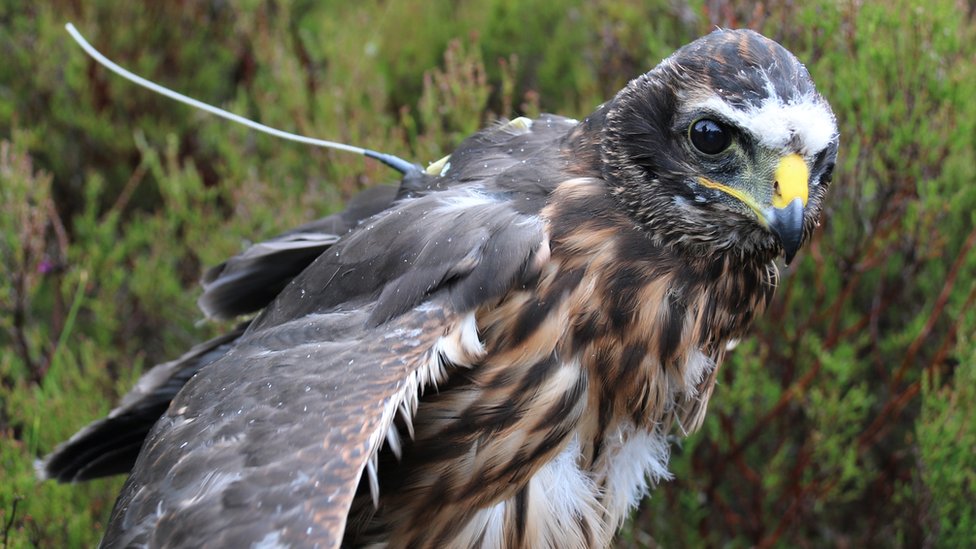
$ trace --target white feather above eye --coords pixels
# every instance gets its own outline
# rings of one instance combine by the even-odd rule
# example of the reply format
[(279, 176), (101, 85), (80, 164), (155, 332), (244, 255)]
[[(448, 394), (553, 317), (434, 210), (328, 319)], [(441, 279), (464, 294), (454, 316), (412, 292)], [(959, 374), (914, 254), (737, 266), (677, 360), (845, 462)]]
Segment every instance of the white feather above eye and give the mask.
[(735, 108), (718, 96), (713, 96), (698, 105), (700, 109), (713, 112), (747, 132), (765, 147), (776, 150), (785, 148), (796, 135), (799, 139), (800, 151), (805, 157), (810, 158), (826, 148), (837, 136), (838, 131), (834, 117), (829, 108), (818, 96), (810, 94), (794, 101), (783, 102), (773, 91), (769, 96), (761, 102), (759, 106), (751, 106), (744, 110)]

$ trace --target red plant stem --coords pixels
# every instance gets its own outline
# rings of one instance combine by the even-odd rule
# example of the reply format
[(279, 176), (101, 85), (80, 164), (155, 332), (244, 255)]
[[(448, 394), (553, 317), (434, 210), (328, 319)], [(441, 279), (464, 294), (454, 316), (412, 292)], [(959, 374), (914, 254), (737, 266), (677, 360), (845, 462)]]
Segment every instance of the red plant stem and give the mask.
[(969, 234), (958, 254), (952, 266), (944, 284), (923, 329), (918, 334), (906, 351), (904, 359), (892, 379), (890, 386), (892, 390), (899, 385), (909, 367), (914, 361), (922, 345), (926, 341), (948, 302), (950, 296), (958, 275), (971, 250), (976, 243), (976, 227)]
[(776, 403), (753, 427), (739, 442), (733, 445), (728, 454), (730, 460), (735, 458), (757, 439), (761, 433), (767, 429), (774, 418), (780, 415), (789, 403), (793, 400), (794, 396), (807, 388), (819, 372), (822, 366), (819, 360), (816, 360), (813, 366), (795, 383), (784, 392)]

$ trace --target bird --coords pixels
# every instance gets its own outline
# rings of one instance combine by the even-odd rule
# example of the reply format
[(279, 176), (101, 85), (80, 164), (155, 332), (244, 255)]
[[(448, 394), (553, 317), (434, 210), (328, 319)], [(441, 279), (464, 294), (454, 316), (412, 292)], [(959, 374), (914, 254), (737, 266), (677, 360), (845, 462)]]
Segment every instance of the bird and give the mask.
[(226, 335), (199, 345), (178, 359), (150, 370), (109, 416), (88, 426), (38, 464), (41, 475), (65, 482), (130, 471), (101, 541), (104, 547), (256, 546), (261, 547), (607, 547), (630, 512), (657, 483), (667, 480), (671, 442), (700, 428), (726, 353), (768, 306), (778, 283), (780, 257), (788, 264), (819, 225), (840, 142), (835, 116), (804, 65), (782, 45), (751, 30), (718, 29), (680, 48), (580, 121), (553, 115), (499, 122), (468, 137), (447, 157), (424, 168), (408, 168), (399, 184), (363, 192), (346, 210), (253, 247), (206, 273), (200, 305), (209, 317), (230, 318), (257, 312)]

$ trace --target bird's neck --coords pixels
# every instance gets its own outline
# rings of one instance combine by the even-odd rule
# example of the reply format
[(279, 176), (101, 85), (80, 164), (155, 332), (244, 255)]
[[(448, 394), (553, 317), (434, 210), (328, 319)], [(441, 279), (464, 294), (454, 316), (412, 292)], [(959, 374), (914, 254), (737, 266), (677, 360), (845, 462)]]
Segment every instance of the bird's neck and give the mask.
[[(743, 337), (753, 319), (764, 311), (776, 285), (776, 270), (772, 264), (753, 263), (728, 255), (693, 257), (657, 243), (621, 213), (599, 178), (577, 178), (560, 184), (543, 214), (548, 223), (551, 259), (539, 282), (541, 293), (567, 300), (568, 346), (560, 352), (571, 353), (589, 370), (592, 390), (600, 392), (594, 401), (600, 418), (628, 418), (638, 425), (651, 426), (679, 421), (687, 432), (699, 426), (716, 368), (729, 341)], [(607, 424), (595, 427), (600, 432), (614, 426)], [(557, 294), (550, 287), (562, 286)]]

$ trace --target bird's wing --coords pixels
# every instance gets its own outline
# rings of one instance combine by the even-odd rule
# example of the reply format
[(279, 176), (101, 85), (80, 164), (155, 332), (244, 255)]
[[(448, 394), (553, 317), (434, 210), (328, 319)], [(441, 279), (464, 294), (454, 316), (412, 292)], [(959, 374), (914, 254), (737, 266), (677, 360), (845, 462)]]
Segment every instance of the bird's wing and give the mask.
[(343, 211), (306, 224), (271, 239), (251, 245), (245, 251), (210, 269), (203, 275), (201, 283), (204, 290), (197, 304), (208, 317), (225, 319), (258, 311), (270, 303), (285, 286), (317, 257), (363, 220), (391, 206), (398, 193), (397, 186), (379, 186), (367, 189), (351, 199)]
[[(244, 332), (247, 322), (228, 333), (198, 345), (177, 359), (157, 365), (147, 372), (108, 415), (89, 424), (37, 463), (38, 477), (63, 482), (73, 482), (130, 472), (147, 435), (185, 383), (201, 368), (222, 356)], [(354, 196), (342, 211), (303, 225), (269, 240), (252, 245), (242, 253), (207, 271), (202, 280), (204, 291), (199, 301), (202, 310), (210, 317), (229, 318), (263, 309), (299, 273), (361, 221), (391, 206), (399, 193), (404, 194), (410, 190), (409, 181), (416, 179), (407, 177), (400, 188), (390, 185), (369, 188)]]
[(523, 277), (531, 276), (532, 258), (544, 242), (542, 221), (527, 204), (544, 204), (545, 186), (535, 183), (518, 192), (519, 158), (504, 159), (505, 140), (495, 135), (494, 147), (483, 147), (480, 165), (488, 172), (477, 178), (474, 163), (459, 157), (453, 180), (444, 189), (405, 200), (359, 225), (295, 278), (228, 352), (189, 381), (151, 433), (116, 507), (104, 542), (106, 546), (151, 542), (164, 545), (227, 545), (258, 542), (339, 547), (349, 507), (362, 476), (385, 439), (395, 448), (398, 434), (391, 426), (398, 413), (408, 422), (420, 390), (445, 378), (455, 369), (476, 364), (482, 350), (473, 313), (478, 306), (497, 300)]
[[(535, 128), (532, 121), (522, 118), (497, 125), (477, 134), (463, 143), (455, 153), (441, 161), (438, 172), (443, 169), (445, 177), (433, 178), (422, 172), (407, 173), (398, 186), (388, 185), (369, 188), (352, 198), (342, 211), (306, 224), (268, 240), (251, 245), (245, 251), (210, 269), (203, 276), (201, 282), (204, 291), (198, 301), (200, 309), (210, 318), (227, 319), (261, 310), (275, 298), (289, 282), (341, 237), (367, 219), (391, 207), (396, 200), (446, 189), (507, 171), (513, 178), (526, 159), (538, 155), (541, 145), (545, 146), (576, 122), (562, 117), (546, 115)], [(531, 186), (534, 182), (518, 179), (518, 186)], [(532, 203), (528, 207), (537, 209), (538, 204)], [(520, 210), (526, 211), (526, 205), (519, 205)]]
[(106, 417), (92, 422), (59, 446), (42, 461), (37, 464), (38, 474), (42, 479), (53, 479), (63, 482), (73, 482), (130, 472), (147, 434), (165, 411), (172, 399), (195, 373), (224, 354), (238, 337), (243, 334), (247, 324), (242, 324), (233, 331), (198, 345), (177, 359), (156, 366), (142, 376), (136, 384)]

